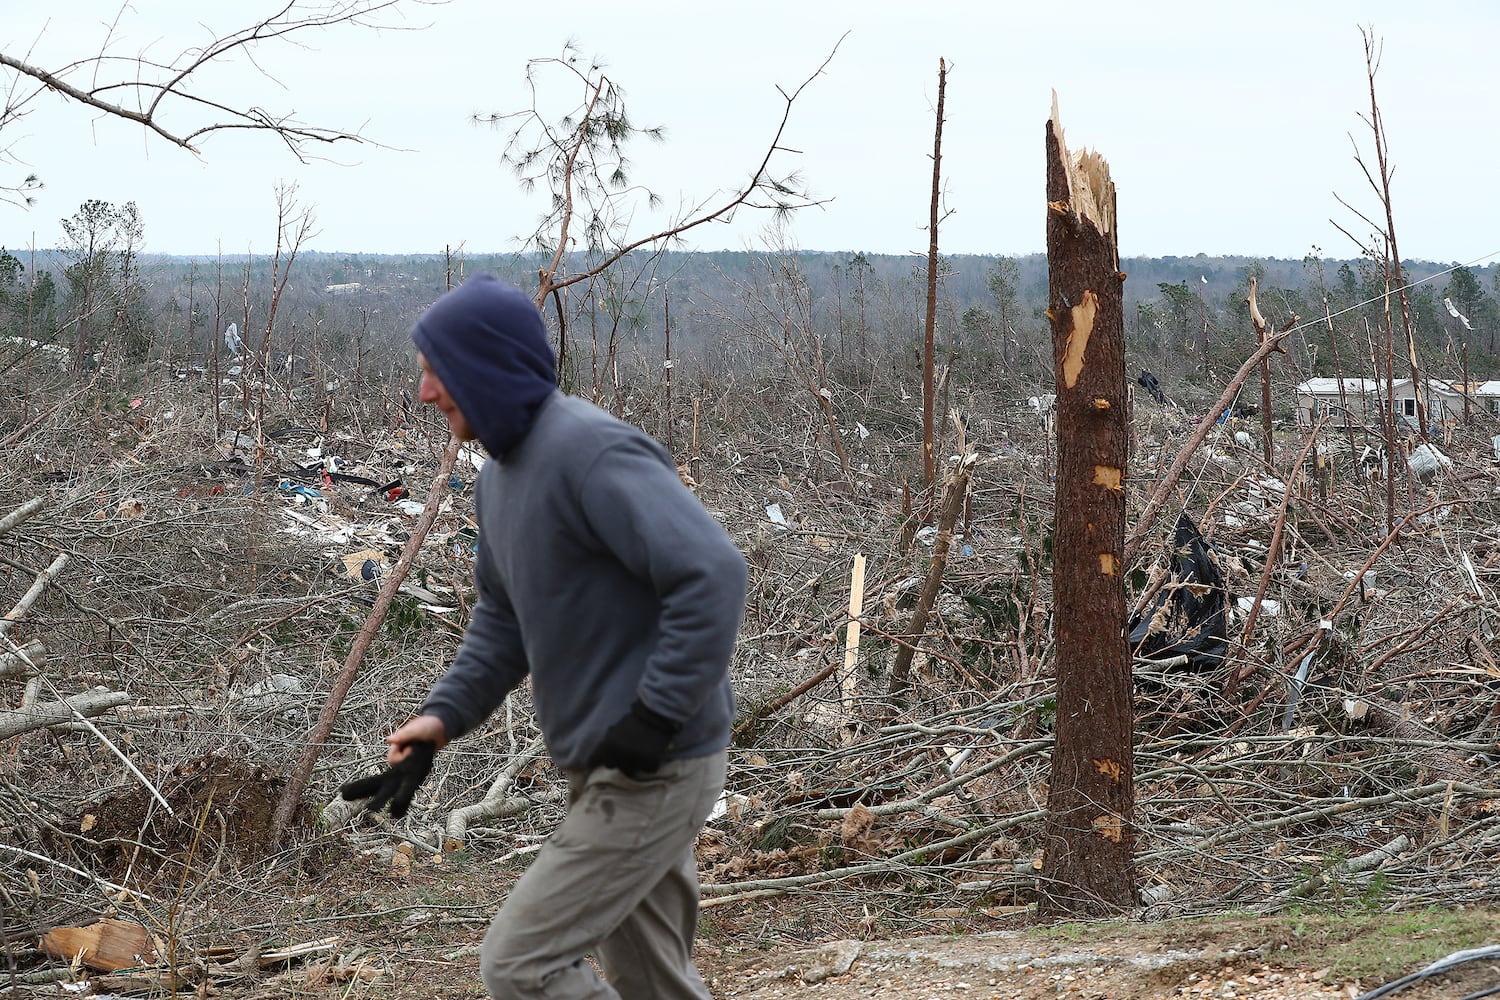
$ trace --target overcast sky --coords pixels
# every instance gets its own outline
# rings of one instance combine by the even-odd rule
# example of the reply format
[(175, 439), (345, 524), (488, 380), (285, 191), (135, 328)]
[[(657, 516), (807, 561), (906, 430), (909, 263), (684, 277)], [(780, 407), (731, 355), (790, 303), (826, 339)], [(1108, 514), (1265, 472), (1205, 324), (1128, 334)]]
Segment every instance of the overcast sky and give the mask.
[[(936, 4), (767, 0), (747, 5), (661, 0), (577, 0), (564, 4), (455, 0), (441, 5), (400, 7), (407, 30), (338, 29), (256, 51), (263, 74), (240, 64), (202, 81), (211, 96), (361, 133), (383, 145), (341, 146), (328, 153), (339, 162), (302, 165), (268, 135), (210, 137), (198, 156), (49, 94), (0, 135), (0, 184), (34, 170), (45, 183), (30, 211), (0, 204), (0, 242), (13, 249), (58, 244), (62, 220), (88, 198), (137, 203), (152, 253), (268, 253), (274, 245), (277, 183), (291, 182), (317, 219), (311, 250), (376, 253), (514, 251), (546, 205), (544, 193), (524, 194), (499, 162), (506, 134), (472, 125), (472, 115), (527, 107), (527, 60), (559, 55), (570, 38), (623, 88), (635, 124), (666, 127), (664, 145), (636, 144), (632, 179), (659, 195), (668, 210), (718, 199), (744, 181), (764, 153), (791, 91), (829, 62), (796, 102), (774, 169), (796, 172), (824, 206), (798, 213), (782, 241), (806, 250), (925, 253), (938, 59), (949, 64), (942, 166), (946, 210), (939, 237), (944, 253), (1022, 254), (1044, 250), (1043, 135), (1054, 89), (1070, 146), (1096, 148), (1109, 162), (1117, 188), (1121, 255), (1218, 255), (1355, 257), (1360, 250), (1333, 223), (1363, 238), (1369, 228), (1335, 196), (1378, 218), (1379, 206), (1353, 157), (1356, 143), (1373, 165), (1361, 25), (1384, 43), (1376, 85), (1391, 151), (1398, 244), (1404, 257), (1481, 264), (1500, 253), (1500, 159), (1493, 107), (1500, 90), (1500, 3), (1267, 0), (1255, 4), (1075, 2), (1065, 4), (959, 0)], [(171, 56), (274, 11), (282, 0), (67, 1), (65, 18), (52, 4), (6, 4), (0, 20), (0, 51), (52, 69), (97, 52), (115, 23), (112, 54)], [(769, 238), (765, 213), (740, 212), (734, 223), (695, 230), (695, 249), (761, 249)], [(641, 234), (665, 220), (641, 216), (631, 230)], [(554, 101), (576, 96), (554, 86)]]

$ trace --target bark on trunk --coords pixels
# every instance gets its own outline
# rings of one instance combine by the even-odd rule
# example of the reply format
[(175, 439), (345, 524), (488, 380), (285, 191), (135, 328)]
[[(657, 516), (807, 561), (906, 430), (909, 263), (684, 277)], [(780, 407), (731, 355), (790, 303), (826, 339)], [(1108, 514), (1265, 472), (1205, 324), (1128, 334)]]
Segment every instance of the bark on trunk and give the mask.
[(974, 458), (973, 454), (965, 454), (955, 467), (945, 487), (938, 529), (933, 541), (933, 550), (926, 577), (907, 631), (910, 641), (902, 645), (896, 654), (887, 693), (893, 696), (905, 689), (909, 682), (909, 674), (917, 644), (921, 641), (928, 619), (940, 590), (955, 526), (963, 508)]
[(1069, 155), (1054, 105), (1046, 130), (1049, 308), (1054, 350), (1058, 460), (1053, 579), (1058, 682), (1055, 745), (1052, 758), (1039, 911), (1041, 916), (1114, 914), (1137, 903), (1134, 863), (1131, 664), (1124, 633), (1126, 609), (1123, 582), (1125, 471), (1128, 438), (1123, 333), (1123, 274), (1119, 271), (1115, 229), (1115, 194), (1107, 163), (1095, 152)]

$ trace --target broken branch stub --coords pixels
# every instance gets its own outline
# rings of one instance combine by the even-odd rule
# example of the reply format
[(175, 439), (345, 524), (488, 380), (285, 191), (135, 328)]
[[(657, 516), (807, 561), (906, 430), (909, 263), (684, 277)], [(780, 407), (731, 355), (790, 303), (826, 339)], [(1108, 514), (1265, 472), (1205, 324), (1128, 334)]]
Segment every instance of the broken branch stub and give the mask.
[(4, 534), (28, 519), (45, 505), (46, 497), (36, 497), (22, 505), (0, 520), (0, 534)]

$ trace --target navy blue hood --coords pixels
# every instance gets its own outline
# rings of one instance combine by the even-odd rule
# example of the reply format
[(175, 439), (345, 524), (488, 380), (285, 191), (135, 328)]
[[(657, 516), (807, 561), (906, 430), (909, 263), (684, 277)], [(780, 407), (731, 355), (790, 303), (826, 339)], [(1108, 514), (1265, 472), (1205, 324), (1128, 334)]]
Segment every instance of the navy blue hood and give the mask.
[(491, 275), (480, 273), (436, 300), (413, 326), (412, 338), (487, 451), (500, 459), (526, 436), (541, 405), (557, 387), (555, 360), (547, 340), (543, 318), (529, 295)]

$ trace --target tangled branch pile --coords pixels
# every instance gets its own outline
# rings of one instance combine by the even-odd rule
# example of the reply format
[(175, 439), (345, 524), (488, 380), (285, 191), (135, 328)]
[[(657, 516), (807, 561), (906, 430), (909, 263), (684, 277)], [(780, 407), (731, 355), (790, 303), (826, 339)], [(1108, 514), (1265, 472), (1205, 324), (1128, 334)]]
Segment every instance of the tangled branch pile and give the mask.
[[(547, 766), (522, 695), (446, 754), (402, 827), (359, 817), (332, 798), (338, 783), (379, 766), (383, 735), (413, 710), (456, 646), (471, 594), (473, 464), (466, 463), (327, 743), (291, 845), (268, 842), (270, 811), (378, 585), (416, 517), (400, 494), (426, 489), (443, 443), (440, 428), (408, 418), (399, 377), (348, 388), (360, 402), (341, 432), (325, 401), (293, 397), (219, 440), (199, 386), (157, 371), (145, 405), (84, 395), (11, 443), (0, 501), (6, 596), (0, 725), (0, 891), (10, 949), (24, 958), (41, 931), (108, 911), (162, 930), (163, 948), (202, 960), (212, 945), (276, 923), (333, 859), (356, 849), (418, 865), (462, 848), (502, 865), (528, 856), (561, 815), (561, 779)], [(931, 522), (937, 490), (922, 492), (916, 422), (900, 407), (899, 375), (841, 392), (841, 421), (828, 422), (819, 391), (775, 373), (679, 376), (676, 413), (647, 392), (623, 398), (625, 417), (650, 428), (672, 422), (685, 477), (741, 544), (753, 569), (746, 625), (733, 669), (741, 706), (727, 794), (700, 847), (708, 906), (800, 893), (894, 928), (955, 913), (1000, 915), (1030, 903), (1038, 886), (1052, 716), (1049, 427), (1014, 381), (960, 400), (964, 421), (942, 446), (969, 480), (949, 542)], [(1136, 789), (1143, 900), (1153, 913), (1494, 901), (1500, 818), (1495, 770), (1500, 678), (1494, 655), (1500, 540), (1488, 428), (1458, 428), (1443, 445), (1453, 466), (1422, 482), (1397, 469), (1405, 501), (1395, 517), (1342, 438), (1330, 437), (1333, 472), (1316, 474), (1295, 431), (1279, 434), (1275, 469), (1241, 443), (1232, 422), (1212, 431), (1172, 489), (1209, 544), (1228, 591), (1224, 655), (1138, 660)], [(1189, 412), (1138, 400), (1132, 482), (1152, 487), (1194, 428)], [(1169, 525), (1151, 525), (1128, 583), (1143, 614), (1171, 582)], [(845, 671), (850, 568), (865, 558), (860, 641)], [(900, 650), (913, 654), (906, 684), (890, 683)], [(942, 583), (923, 609), (928, 579)]]

